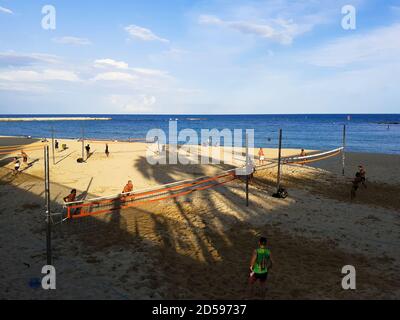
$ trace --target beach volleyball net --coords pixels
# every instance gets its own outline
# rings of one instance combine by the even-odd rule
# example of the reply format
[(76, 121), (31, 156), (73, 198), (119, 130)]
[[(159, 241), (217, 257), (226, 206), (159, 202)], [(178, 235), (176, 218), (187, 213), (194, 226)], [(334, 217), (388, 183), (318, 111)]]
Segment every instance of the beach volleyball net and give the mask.
[(43, 150), (43, 147), (48, 144), (47, 143), (39, 142), (37, 143), (21, 145), (4, 146), (0, 146), (0, 156), (5, 155), (17, 155), (21, 153), (22, 151), (26, 152), (39, 150)]
[[(230, 170), (225, 171), (213, 176), (206, 176), (194, 179), (180, 181), (139, 190), (133, 192), (116, 194), (108, 196), (94, 198), (75, 202), (65, 203), (66, 213), (66, 219), (77, 219), (116, 212), (121, 210), (163, 201), (189, 195), (195, 192), (202, 191), (223, 185), (233, 181), (239, 178), (236, 174), (238, 167)], [(317, 153), (305, 156), (295, 156), (283, 157), (280, 164), (302, 164), (320, 161), (340, 155), (344, 151), (343, 147), (331, 150)], [(255, 170), (261, 170), (269, 165), (265, 165), (255, 166), (251, 167)], [(270, 163), (277, 163), (278, 159), (269, 159)]]
[(67, 219), (77, 219), (97, 215), (111, 213), (124, 209), (162, 201), (188, 195), (197, 191), (201, 191), (216, 187), (230, 182), (236, 179), (235, 168), (210, 177), (205, 177), (189, 180), (180, 181), (172, 183), (127, 193), (122, 193), (104, 197), (94, 198), (83, 201), (71, 202), (65, 204), (67, 212)]
[(295, 156), (283, 157), (281, 161), (282, 161), (282, 164), (303, 164), (315, 162), (340, 155), (344, 151), (344, 147), (340, 147), (332, 150), (317, 153), (305, 156)]

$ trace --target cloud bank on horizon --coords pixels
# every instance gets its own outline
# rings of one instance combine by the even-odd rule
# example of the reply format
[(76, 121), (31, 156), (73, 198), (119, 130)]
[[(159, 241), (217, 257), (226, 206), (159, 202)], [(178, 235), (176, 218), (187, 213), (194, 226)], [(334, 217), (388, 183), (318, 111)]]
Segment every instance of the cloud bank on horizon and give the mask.
[(123, 1), (79, 4), (56, 0), (52, 4), (56, 11), (56, 30), (42, 29), (42, 4), (37, 1), (0, 1), (0, 113), (170, 113), (203, 114), (222, 113), (398, 113), (400, 101), (400, 5), (398, 1), (355, 0), (351, 4), (356, 10), (356, 29), (345, 30), (342, 26), (342, 8), (349, 2), (324, 0), (308, 1), (270, 0), (252, 1), (203, 0), (183, 2), (178, 0), (164, 1)]

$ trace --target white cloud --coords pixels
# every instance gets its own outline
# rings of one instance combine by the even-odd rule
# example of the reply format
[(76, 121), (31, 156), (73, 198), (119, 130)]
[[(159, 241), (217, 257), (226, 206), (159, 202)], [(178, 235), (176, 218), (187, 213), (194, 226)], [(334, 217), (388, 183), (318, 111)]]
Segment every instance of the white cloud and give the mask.
[(17, 82), (38, 82), (51, 81), (55, 80), (62, 81), (75, 82), (80, 81), (78, 75), (75, 73), (67, 70), (53, 69), (47, 69), (40, 72), (32, 70), (24, 70), (8, 71), (0, 72), (0, 80), (4, 81)]
[(95, 60), (95, 67), (111, 67), (119, 69), (128, 69), (128, 63), (122, 61), (118, 61), (111, 59), (97, 59), (99, 60)]
[(59, 62), (59, 58), (57, 56), (45, 54), (38, 54), (34, 53), (30, 54), (18, 54), (14, 52), (2, 52), (0, 55), (0, 67), (4, 66), (7, 67), (18, 67), (44, 63), (45, 64), (51, 64)]
[(82, 38), (70, 36), (67, 36), (59, 38), (55, 38), (54, 37), (53, 42), (61, 44), (74, 45), (89, 45), (92, 43), (86, 38)]
[(361, 35), (355, 35), (339, 38), (329, 43), (305, 53), (302, 55), (302, 59), (312, 65), (326, 67), (342, 67), (354, 64), (385, 62), (386, 61), (400, 61), (400, 24), (396, 24), (391, 26), (376, 29)]
[(106, 58), (108, 59), (99, 59), (94, 61), (94, 66), (98, 68), (99, 68), (121, 69), (127, 72), (132, 72), (134, 76), (160, 77), (167, 77), (168, 73), (165, 71), (157, 69), (143, 68), (130, 68), (128, 63), (127, 63), (123, 61), (115, 61), (117, 60)]
[(123, 72), (104, 72), (106, 73), (101, 73), (97, 75), (92, 79), (95, 81), (120, 81), (129, 82), (137, 80), (137, 77), (131, 74)]
[(198, 18), (200, 24), (212, 25), (229, 28), (245, 34), (254, 35), (263, 38), (273, 40), (285, 45), (290, 45), (296, 37), (313, 29), (313, 24), (309, 23), (305, 24), (296, 24), (290, 19), (272, 19), (266, 22), (238, 21), (231, 21), (223, 20), (215, 16), (206, 15), (202, 15)]
[(0, 6), (0, 12), (2, 12), (8, 14), (13, 14), (13, 11), (7, 8)]
[(151, 112), (152, 107), (156, 104), (156, 98), (152, 95), (141, 94), (139, 95), (111, 95), (109, 99), (110, 103), (116, 108), (122, 112), (138, 113)]
[(145, 76), (152, 76), (163, 77), (168, 75), (166, 71), (156, 69), (142, 68), (132, 68), (132, 70), (138, 74)]
[(133, 38), (145, 41), (158, 41), (166, 43), (169, 43), (169, 40), (160, 37), (155, 34), (150, 30), (136, 25), (130, 25), (126, 27), (125, 26), (125, 31), (127, 31), (129, 35)]

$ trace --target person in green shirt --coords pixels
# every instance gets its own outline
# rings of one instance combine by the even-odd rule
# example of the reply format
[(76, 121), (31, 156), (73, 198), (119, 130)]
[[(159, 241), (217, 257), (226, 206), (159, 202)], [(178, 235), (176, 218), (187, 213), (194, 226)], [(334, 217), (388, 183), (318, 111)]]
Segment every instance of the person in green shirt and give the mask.
[(265, 237), (261, 237), (259, 241), (259, 247), (254, 250), (250, 263), (250, 272), (251, 270), (249, 282), (251, 287), (251, 291), (253, 291), (253, 287), (256, 282), (260, 282), (261, 290), (264, 294), (265, 292), (267, 279), (269, 270), (272, 268), (272, 262), (271, 251), (267, 247), (267, 240)]

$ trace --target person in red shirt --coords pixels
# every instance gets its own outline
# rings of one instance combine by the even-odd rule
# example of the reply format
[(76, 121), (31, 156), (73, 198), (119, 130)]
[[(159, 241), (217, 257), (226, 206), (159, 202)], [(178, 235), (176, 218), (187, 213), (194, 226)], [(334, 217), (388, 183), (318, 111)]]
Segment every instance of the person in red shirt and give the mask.
[(68, 203), (73, 202), (75, 201), (76, 197), (77, 191), (76, 189), (72, 189), (69, 195), (63, 198), (64, 202)]

